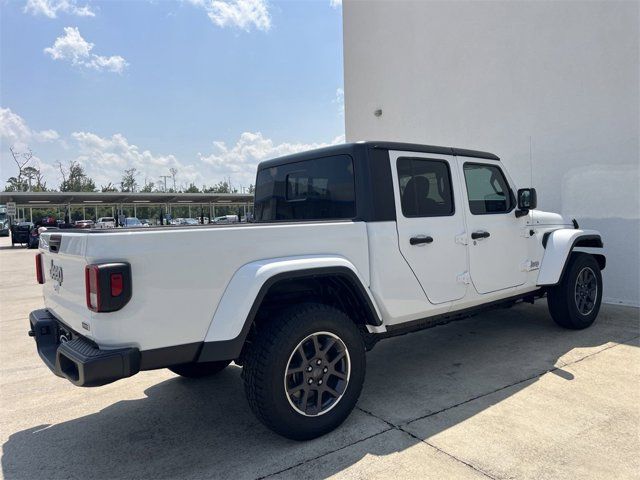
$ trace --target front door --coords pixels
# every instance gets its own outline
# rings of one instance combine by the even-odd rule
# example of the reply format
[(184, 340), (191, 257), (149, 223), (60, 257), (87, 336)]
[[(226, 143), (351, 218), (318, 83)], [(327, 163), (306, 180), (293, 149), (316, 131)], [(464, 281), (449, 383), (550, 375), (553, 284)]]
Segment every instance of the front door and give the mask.
[(527, 240), (524, 235), (527, 217), (515, 218), (515, 197), (512, 189), (498, 162), (481, 160), (457, 156), (459, 171), (462, 177), (465, 197), (464, 207), (466, 211), (469, 247), (469, 269), (472, 282), (478, 292), (484, 294), (524, 284), (526, 280)]
[(400, 251), (420, 283), (429, 301), (434, 304), (438, 304), (463, 298), (467, 288), (464, 275), (467, 270), (467, 248), (464, 244), (464, 215), (462, 207), (462, 196), (459, 188), (453, 188), (460, 185), (459, 174), (454, 157), (411, 152), (389, 151), (396, 203), (396, 215)]

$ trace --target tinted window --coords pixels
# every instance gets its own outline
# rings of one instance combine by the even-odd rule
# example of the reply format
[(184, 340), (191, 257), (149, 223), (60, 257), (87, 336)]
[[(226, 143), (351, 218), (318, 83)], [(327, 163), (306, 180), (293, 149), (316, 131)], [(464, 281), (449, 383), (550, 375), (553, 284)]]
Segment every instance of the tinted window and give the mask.
[(470, 209), (471, 213), (476, 215), (485, 214), (503, 213), (508, 212), (512, 209), (513, 203), (512, 193), (502, 172), (498, 167), (491, 165), (464, 163), (464, 172)]
[(353, 164), (349, 155), (338, 155), (287, 164), (260, 170), (257, 177), (255, 196), (255, 221), (317, 220), (326, 219), (350, 219), (356, 216)]
[(402, 212), (405, 217), (418, 217), (447, 216), (454, 214), (454, 206), (449, 168), (447, 163), (443, 161), (414, 158), (398, 158), (397, 165)]

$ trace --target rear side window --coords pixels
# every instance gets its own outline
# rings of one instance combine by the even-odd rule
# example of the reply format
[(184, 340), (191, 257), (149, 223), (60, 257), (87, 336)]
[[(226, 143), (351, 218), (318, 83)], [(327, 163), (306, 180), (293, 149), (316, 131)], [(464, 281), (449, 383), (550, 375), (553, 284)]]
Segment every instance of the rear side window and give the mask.
[(511, 211), (514, 205), (513, 195), (502, 172), (497, 166), (482, 164), (464, 163), (464, 172), (470, 211), (473, 215), (505, 213)]
[(454, 215), (454, 205), (449, 167), (447, 162), (439, 160), (400, 157), (397, 161), (397, 166), (402, 212), (405, 217), (424, 217), (445, 216)]
[(283, 221), (339, 219), (353, 219), (356, 215), (354, 175), (352, 158), (348, 155), (337, 155), (281, 165), (260, 170), (257, 176), (255, 196), (255, 221)]

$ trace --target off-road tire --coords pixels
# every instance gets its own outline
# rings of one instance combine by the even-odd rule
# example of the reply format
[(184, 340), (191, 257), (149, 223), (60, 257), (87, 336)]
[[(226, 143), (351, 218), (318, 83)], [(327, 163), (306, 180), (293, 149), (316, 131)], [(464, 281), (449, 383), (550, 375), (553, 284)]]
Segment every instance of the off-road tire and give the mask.
[(168, 369), (181, 376), (188, 378), (200, 378), (214, 375), (225, 369), (230, 363), (230, 361), (216, 361), (214, 362), (204, 362), (198, 363), (196, 362), (172, 366)]
[[(305, 440), (315, 438), (330, 432), (341, 424), (349, 415), (355, 406), (361, 392), (366, 370), (365, 348), (362, 336), (353, 320), (340, 310), (327, 305), (315, 303), (303, 303), (282, 310), (257, 326), (256, 333), (247, 352), (243, 369), (243, 376), (246, 396), (251, 409), (261, 422), (275, 432), (285, 437), (296, 440)], [(285, 389), (285, 374), (288, 370), (293, 353), (301, 341), (320, 332), (325, 332), (338, 338), (347, 349), (349, 361), (349, 376), (343, 393), (335, 405), (317, 416), (308, 416), (295, 409)]]
[[(598, 263), (593, 256), (585, 253), (575, 252), (572, 253), (560, 282), (548, 290), (547, 299), (548, 307), (552, 317), (559, 326), (569, 329), (579, 330), (592, 326), (599, 312), (602, 296), (602, 277)], [(577, 290), (578, 277), (583, 271), (595, 277), (596, 291), (593, 306), (583, 307), (580, 311)]]

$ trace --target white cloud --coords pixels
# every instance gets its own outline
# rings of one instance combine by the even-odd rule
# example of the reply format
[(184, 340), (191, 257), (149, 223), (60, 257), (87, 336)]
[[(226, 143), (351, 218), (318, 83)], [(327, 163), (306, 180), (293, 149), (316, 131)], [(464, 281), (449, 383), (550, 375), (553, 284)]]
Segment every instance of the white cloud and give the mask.
[(161, 155), (150, 152), (130, 143), (124, 135), (116, 134), (110, 137), (104, 137), (88, 132), (75, 132), (71, 135), (78, 150), (75, 160), (79, 161), (98, 185), (119, 182), (124, 169), (135, 167), (140, 174), (139, 181), (143, 182), (145, 177), (158, 184), (160, 175), (166, 175), (172, 166), (178, 169), (177, 179), (180, 186), (185, 186), (192, 182), (200, 188), (203, 184), (212, 185), (229, 177), (235, 187), (254, 184), (257, 164), (261, 161), (298, 152), (344, 142), (344, 136), (340, 136), (328, 143), (293, 143), (287, 142), (277, 143), (259, 133), (243, 132), (233, 146), (227, 146), (225, 142), (213, 141), (213, 152), (207, 155), (199, 153), (193, 162), (180, 161), (173, 155)]
[(47, 130), (39, 131), (34, 134), (34, 138), (38, 141), (46, 142), (51, 141), (58, 140), (59, 138), (59, 134), (55, 130), (49, 129)]
[(343, 88), (338, 88), (336, 89), (336, 93), (335, 98), (333, 101), (338, 107), (338, 114), (342, 116), (345, 112), (344, 99), (344, 92)]
[(59, 133), (52, 129), (37, 131), (30, 128), (21, 116), (15, 113), (10, 108), (0, 108), (0, 189), (4, 188), (4, 181), (10, 176), (17, 175), (17, 170), (12, 156), (9, 151), (9, 147), (14, 147), (17, 152), (22, 153), (26, 153), (28, 149), (32, 149), (33, 157), (28, 166), (36, 166), (49, 178), (53, 178), (54, 172), (53, 166), (42, 162), (37, 152), (44, 148), (46, 144), (50, 145), (55, 143), (62, 145)]
[(0, 108), (0, 138), (2, 145), (0, 156), (2, 163), (0, 182), (12, 174), (15, 167), (8, 152), (8, 146), (15, 144), (20, 151), (29, 146), (34, 147), (34, 153), (40, 154), (33, 159), (43, 170), (49, 187), (57, 187), (60, 181), (59, 173), (55, 165), (57, 160), (67, 162), (73, 160), (80, 162), (97, 186), (113, 183), (118, 186), (125, 169), (134, 167), (139, 171), (138, 182), (143, 185), (145, 179), (160, 184), (160, 175), (168, 175), (171, 167), (178, 168), (178, 185), (182, 187), (192, 183), (200, 187), (204, 184), (211, 185), (230, 178), (235, 187), (247, 187), (255, 182), (256, 168), (259, 162), (276, 157), (345, 142), (343, 134), (328, 142), (307, 143), (297, 142), (276, 142), (259, 132), (243, 132), (233, 144), (217, 141), (212, 142), (212, 152), (205, 154), (199, 153), (187, 159), (180, 159), (173, 154), (153, 152), (133, 144), (121, 133), (103, 137), (93, 132), (77, 131), (68, 136), (61, 136), (54, 130), (35, 131), (28, 126), (24, 119), (7, 108)]
[(245, 186), (255, 182), (256, 167), (261, 161), (299, 152), (327, 146), (344, 142), (344, 136), (336, 137), (333, 141), (326, 143), (276, 143), (272, 140), (263, 136), (261, 132), (244, 132), (233, 146), (229, 147), (223, 142), (213, 142), (214, 152), (209, 155), (198, 154), (200, 160), (205, 166), (204, 170), (208, 173), (210, 178), (225, 178), (230, 177), (233, 181)]
[(157, 181), (157, 176), (165, 174), (171, 166), (180, 169), (182, 167), (174, 155), (162, 155), (154, 154), (148, 150), (143, 150), (134, 144), (130, 144), (126, 137), (118, 132), (110, 137), (102, 137), (90, 132), (73, 132), (71, 136), (77, 147), (77, 155), (75, 159), (85, 167), (88, 174), (95, 180), (97, 185), (105, 185), (110, 182), (117, 185), (120, 180), (124, 170), (130, 168), (136, 168), (141, 175), (140, 181), (147, 177), (151, 181)]
[(63, 36), (56, 38), (53, 46), (45, 48), (44, 52), (49, 55), (55, 60), (69, 61), (73, 65), (93, 69), (97, 71), (106, 71), (120, 73), (129, 65), (124, 58), (118, 55), (106, 57), (94, 54), (92, 51), (94, 44), (86, 41), (81, 35), (77, 27), (65, 27)]
[(12, 111), (8, 108), (0, 108), (0, 138), (3, 144), (10, 146), (16, 144), (22, 148), (27, 146), (33, 142), (51, 142), (59, 139), (59, 134), (54, 130), (50, 130), (34, 131), (28, 126), (22, 117)]
[(238, 28), (245, 31), (249, 31), (253, 28), (263, 31), (268, 31), (271, 27), (271, 17), (268, 4), (266, 0), (189, 0), (192, 4), (205, 10), (210, 20), (216, 25), (220, 27), (231, 27)]
[(75, 0), (28, 0), (24, 8), (24, 13), (30, 13), (33, 15), (43, 15), (49, 18), (57, 18), (58, 13), (61, 12), (76, 16), (87, 17), (94, 17), (95, 13), (87, 4), (80, 6), (78, 6)]
[(330, 2), (329, 2), (331, 7), (337, 9), (342, 7), (342, 0), (330, 0)]

